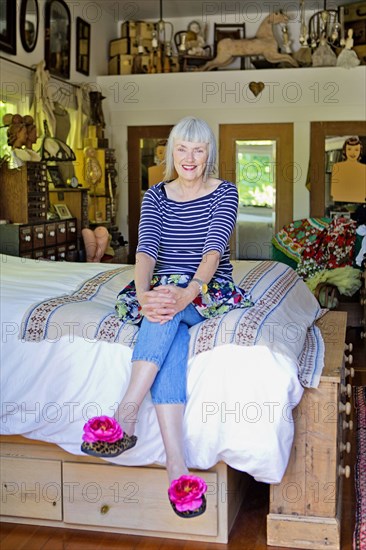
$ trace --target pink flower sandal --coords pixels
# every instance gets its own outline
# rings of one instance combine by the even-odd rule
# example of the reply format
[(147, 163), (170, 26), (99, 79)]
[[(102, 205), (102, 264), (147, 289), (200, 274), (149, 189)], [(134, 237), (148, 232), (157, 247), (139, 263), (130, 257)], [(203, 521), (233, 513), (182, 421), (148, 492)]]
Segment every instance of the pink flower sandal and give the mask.
[(204, 494), (207, 490), (207, 486), (204, 480), (194, 475), (182, 475), (179, 479), (173, 480), (168, 490), (168, 495), (170, 503), (174, 511), (179, 517), (186, 518), (192, 518), (202, 515), (206, 509), (206, 499)]
[(118, 422), (113, 418), (106, 416), (98, 416), (90, 419), (84, 426), (83, 442), (81, 446), (81, 451), (92, 456), (104, 458), (110, 458), (118, 456), (136, 445), (137, 436), (130, 436), (124, 432)]

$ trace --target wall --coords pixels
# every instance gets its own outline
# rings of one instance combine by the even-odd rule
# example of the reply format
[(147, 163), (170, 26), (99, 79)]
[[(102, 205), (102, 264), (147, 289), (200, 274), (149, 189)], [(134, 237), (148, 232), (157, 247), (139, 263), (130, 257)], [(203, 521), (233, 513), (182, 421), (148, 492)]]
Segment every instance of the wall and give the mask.
[[(85, 2), (68, 0), (67, 3), (70, 11), (71, 21), (71, 45), (70, 68), (70, 80), (65, 82), (71, 82), (77, 84), (84, 82), (94, 83), (97, 75), (106, 74), (108, 70), (108, 47), (109, 41), (118, 35), (119, 22), (112, 12), (108, 12), (103, 9), (103, 2)], [(0, 60), (2, 95), (10, 101), (14, 99), (19, 99), (23, 102), (28, 102), (32, 89), (31, 82), (32, 72), (28, 69), (15, 66), (5, 60)], [(27, 67), (32, 67), (44, 59), (45, 15), (45, 6), (46, 0), (38, 0), (39, 8), (39, 30), (37, 42), (35, 49), (29, 53), (24, 50), (21, 41), (19, 29), (20, 6), (21, 2), (17, 0), (17, 19), (16, 23), (17, 33), (17, 54), (14, 56), (1, 51), (1, 57), (15, 61)], [(78, 16), (91, 24), (91, 54), (90, 75), (86, 76), (76, 71), (76, 20)], [(58, 81), (54, 80), (55, 88), (59, 85)]]
[[(211, 124), (218, 138), (220, 123), (240, 123), (293, 122), (295, 147), (294, 218), (306, 217), (309, 212), (309, 194), (305, 187), (306, 176), (309, 157), (310, 122), (320, 120), (359, 120), (365, 118), (366, 66), (348, 70), (338, 68), (304, 69), (248, 70), (242, 71), (231, 70), (192, 74), (188, 73), (161, 75), (135, 75), (123, 77), (101, 76), (107, 73), (108, 48), (109, 40), (119, 37), (121, 20), (128, 17), (128, 12), (105, 10), (101, 1), (67, 1), (71, 12), (71, 69), (70, 82), (79, 83), (87, 81), (96, 84), (106, 97), (103, 103), (107, 124), (107, 137), (116, 149), (121, 187), (119, 197), (118, 223), (123, 234), (128, 235), (128, 221), (127, 126), (173, 124), (185, 114), (194, 114), (203, 117)], [(32, 92), (31, 71), (0, 60), (1, 95), (9, 100), (16, 98), (27, 105)], [(212, 43), (213, 22), (228, 23), (246, 23), (246, 37), (253, 37), (265, 12), (231, 14), (230, 7), (237, 3), (222, 3), (223, 9), (219, 14), (203, 14), (201, 21), (207, 22), (210, 32), (208, 42)], [(76, 45), (76, 16), (80, 16), (91, 24), (91, 68), (89, 78), (75, 71)], [(40, 26), (37, 44), (33, 52), (27, 53), (23, 50), (18, 31), (16, 57), (1, 52), (2, 57), (11, 59), (30, 67), (44, 58), (44, 0), (39, 0), (40, 10)], [(295, 51), (298, 47), (299, 12), (293, 9), (295, 3), (288, 3), (291, 7), (289, 28)], [(249, 81), (263, 81), (267, 86), (257, 99), (248, 90)], [(185, 29), (193, 17), (171, 19), (175, 31)], [(17, 1), (17, 25), (19, 20), (20, 2)], [(211, 9), (215, 3), (205, 3), (206, 9)], [(312, 14), (307, 10), (307, 19)], [(277, 27), (277, 36), (281, 33)]]
[[(105, 96), (104, 108), (111, 144), (116, 148), (119, 176), (122, 185), (119, 198), (119, 222), (121, 231), (127, 235), (128, 184), (127, 161), (127, 126), (173, 124), (185, 115), (190, 114), (202, 117), (211, 125), (218, 139), (219, 125), (225, 123), (257, 123), (292, 122), (294, 126), (294, 160), (295, 164), (294, 201), (294, 219), (309, 216), (309, 193), (305, 187), (309, 158), (311, 121), (323, 121), (362, 120), (366, 118), (365, 98), (366, 94), (366, 66), (361, 66), (350, 70), (339, 68), (271, 69), (260, 70), (222, 71), (149, 75), (113, 76), (101, 76), (96, 79)], [(249, 81), (261, 81), (266, 84), (263, 91), (256, 99), (248, 88)]]

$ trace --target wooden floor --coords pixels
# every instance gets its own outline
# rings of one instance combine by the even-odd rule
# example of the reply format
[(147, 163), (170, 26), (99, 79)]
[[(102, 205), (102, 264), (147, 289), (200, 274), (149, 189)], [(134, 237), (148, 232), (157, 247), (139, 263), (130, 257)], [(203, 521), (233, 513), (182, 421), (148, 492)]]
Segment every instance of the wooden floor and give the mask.
[[(268, 486), (264, 484), (253, 481), (250, 501), (243, 506), (238, 516), (227, 545), (183, 541), (135, 536), (100, 533), (11, 524), (2, 523), (0, 533), (0, 550), (142, 550), (262, 550), (267, 549), (278, 550), (278, 547), (270, 547), (266, 545), (266, 517), (268, 509)], [(342, 550), (352, 550), (352, 538), (354, 526), (355, 509), (353, 470), (351, 477), (345, 480), (344, 487), (342, 526)], [(350, 328), (346, 341), (354, 343), (353, 357), (356, 374), (352, 385), (366, 385), (366, 341), (359, 338), (359, 330)], [(350, 464), (353, 464), (355, 457), (355, 431), (353, 431), (352, 450)]]

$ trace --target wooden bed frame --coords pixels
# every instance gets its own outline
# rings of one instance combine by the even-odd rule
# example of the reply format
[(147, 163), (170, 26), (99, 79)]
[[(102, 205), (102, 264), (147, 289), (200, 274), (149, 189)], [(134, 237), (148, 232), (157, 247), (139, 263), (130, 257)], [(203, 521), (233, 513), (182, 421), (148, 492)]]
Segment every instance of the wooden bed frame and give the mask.
[[(220, 463), (210, 470), (198, 472), (208, 483), (207, 510), (204, 515), (187, 521), (182, 520), (173, 513), (167, 498), (167, 479), (165, 470), (158, 467), (128, 467), (113, 465), (92, 457), (72, 455), (53, 445), (16, 436), (2, 436), (0, 440), (1, 472), (1, 520), (9, 522), (72, 528), (190, 540), (226, 543), (250, 481), (249, 476)], [(328, 312), (319, 323), (326, 345), (326, 363), (319, 388), (305, 390), (302, 401), (295, 410), (295, 438), (288, 468), (281, 484), (271, 486), (270, 507), (267, 524), (267, 541), (269, 545), (332, 550), (340, 550), (340, 512), (342, 496), (341, 474), (349, 474), (348, 468), (342, 465), (346, 447), (341, 429), (348, 424), (344, 415), (351, 411), (347, 398), (350, 389), (345, 386), (344, 350), (345, 346), (346, 314), (342, 312)]]

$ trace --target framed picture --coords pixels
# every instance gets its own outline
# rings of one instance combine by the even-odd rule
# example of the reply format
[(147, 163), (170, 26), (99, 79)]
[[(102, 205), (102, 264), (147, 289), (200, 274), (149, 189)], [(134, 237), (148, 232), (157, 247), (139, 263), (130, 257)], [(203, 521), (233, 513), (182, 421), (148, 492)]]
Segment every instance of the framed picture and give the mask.
[(16, 15), (17, 3), (13, 0), (1, 0), (0, 5), (0, 50), (1, 50), (10, 54), (16, 55)]
[(70, 78), (70, 49), (71, 21), (70, 12), (68, 7), (64, 0), (47, 0), (45, 6), (45, 55), (46, 67), (53, 75), (68, 79)]
[(59, 217), (61, 220), (71, 218), (73, 217), (71, 213), (66, 204), (55, 204), (53, 205), (55, 209), (55, 210)]
[(58, 166), (48, 166), (47, 169), (49, 173), (50, 177), (51, 180), (55, 187), (59, 188), (62, 187), (66, 187), (66, 185), (62, 177)]
[(78, 16), (76, 19), (76, 70), (81, 73), (88, 76), (89, 75), (90, 59), (90, 41), (91, 25)]

